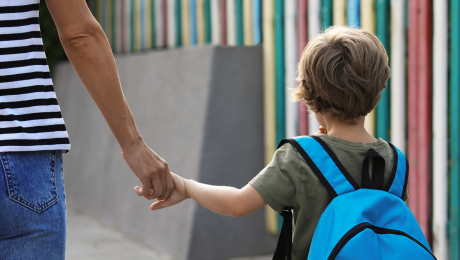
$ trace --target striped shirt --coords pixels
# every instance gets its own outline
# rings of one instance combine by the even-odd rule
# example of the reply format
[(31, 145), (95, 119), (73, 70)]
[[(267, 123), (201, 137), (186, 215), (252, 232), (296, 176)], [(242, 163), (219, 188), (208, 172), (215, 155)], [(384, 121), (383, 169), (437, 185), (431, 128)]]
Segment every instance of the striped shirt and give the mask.
[(39, 0), (0, 0), (0, 152), (52, 150), (70, 150), (70, 143), (54, 90), (43, 47), (38, 20), (39, 10)]

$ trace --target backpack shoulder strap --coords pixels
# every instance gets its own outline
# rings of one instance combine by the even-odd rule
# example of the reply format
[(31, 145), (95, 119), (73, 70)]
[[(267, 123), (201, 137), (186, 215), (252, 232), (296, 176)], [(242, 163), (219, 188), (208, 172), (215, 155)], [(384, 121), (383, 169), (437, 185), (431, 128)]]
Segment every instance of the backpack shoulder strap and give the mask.
[[(279, 148), (286, 143), (291, 143), (301, 155), (329, 193), (333, 199), (339, 195), (359, 189), (359, 187), (349, 174), (329, 147), (318, 137), (301, 136), (290, 139), (284, 139), (279, 143), (278, 148)], [(291, 207), (287, 207), (280, 213), (283, 217), (283, 225), (276, 249), (275, 253), (272, 260), (291, 260), (292, 240), (292, 214)]]
[(272, 260), (292, 260), (292, 226), (293, 222), (292, 215), (292, 207), (286, 207), (280, 214), (283, 218), (283, 223), (279, 238), (277, 244), (275, 252), (273, 256)]
[(339, 195), (359, 189), (359, 187), (332, 151), (326, 144), (325, 142), (318, 137), (301, 136), (299, 137), (295, 137), (291, 139), (283, 139), (280, 143), (279, 147), (288, 142), (296, 148), (321, 182), (333, 199)]
[(393, 168), (391, 173), (390, 178), (385, 189), (387, 191), (398, 197), (403, 198), (407, 188), (408, 177), (409, 169), (409, 165), (405, 156), (401, 151), (392, 144), (388, 143), (392, 149), (394, 157), (393, 164)]

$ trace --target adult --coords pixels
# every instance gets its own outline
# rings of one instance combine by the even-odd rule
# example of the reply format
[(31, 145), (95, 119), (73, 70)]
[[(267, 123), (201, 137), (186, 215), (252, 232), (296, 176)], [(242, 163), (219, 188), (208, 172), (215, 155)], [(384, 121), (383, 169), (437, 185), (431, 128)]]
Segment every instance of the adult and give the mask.
[[(64, 188), (62, 170), (62, 153), (70, 149), (70, 144), (53, 88), (43, 47), (38, 20), (39, 0), (0, 0), (0, 204), (0, 259), (65, 259), (66, 220)], [(85, 87), (101, 112), (120, 146), (123, 158), (142, 183), (142, 187), (134, 188), (138, 195), (151, 199), (157, 198), (162, 199), (169, 197), (174, 186), (167, 163), (146, 145), (136, 127), (134, 119), (124, 98), (110, 46), (102, 29), (89, 10), (85, 0), (45, 0), (58, 30), (61, 42), (70, 61)]]

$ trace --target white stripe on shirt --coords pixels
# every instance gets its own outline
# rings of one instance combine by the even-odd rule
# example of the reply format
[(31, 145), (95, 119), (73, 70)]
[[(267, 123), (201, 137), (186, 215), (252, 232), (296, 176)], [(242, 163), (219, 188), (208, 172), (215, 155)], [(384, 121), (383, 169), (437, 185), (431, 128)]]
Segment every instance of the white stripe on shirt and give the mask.
[(33, 79), (18, 81), (12, 82), (0, 83), (0, 90), (3, 89), (12, 89), (25, 87), (37, 85), (53, 85), (52, 80), (51, 78), (46, 78), (44, 79)]
[(27, 32), (40, 31), (39, 26), (38, 24), (30, 24), (30, 25), (11, 27), (0, 27), (0, 34), (15, 34)]
[(30, 18), (37, 17), (38, 15), (38, 11), (28, 11), (30, 12), (16, 13), (4, 13), (0, 14), (0, 20), (4, 21), (7, 20), (18, 20)]
[(64, 124), (64, 122), (62, 118), (53, 118), (51, 119), (41, 119), (37, 120), (21, 121), (0, 121), (0, 128), (25, 127), (46, 126), (51, 125), (55, 125)]
[(30, 151), (34, 151), (53, 150), (69, 150), (70, 148), (70, 144), (57, 144), (59, 145), (54, 145), (26, 146), (0, 146), (0, 152), (11, 152)]
[(34, 45), (42, 45), (42, 39), (40, 38), (30, 38), (32, 39), (17, 40), (5, 41), (1, 41), (0, 44), (1, 48), (5, 48), (18, 47)]
[(54, 132), (34, 133), (25, 133), (5, 134), (1, 134), (0, 136), (0, 140), (35, 140), (44, 139), (63, 138), (67, 138), (68, 136), (67, 132), (65, 131), (58, 131)]
[(17, 68), (0, 69), (0, 76), (11, 75), (21, 74), (25, 73), (36, 72), (48, 72), (48, 66), (46, 65), (30, 65), (32, 66), (16, 67)]
[(53, 92), (33, 92), (35, 93), (31, 93), (16, 95), (14, 95), (0, 96), (0, 105), (1, 103), (14, 102), (23, 101), (41, 99), (45, 99), (56, 98), (56, 94)]
[(53, 85), (53, 80), (50, 78), (46, 79), (30, 79), (18, 81), (10, 82), (0, 83), (0, 89), (7, 89), (20, 88), (33, 86), (44, 85), (44, 86)]
[(0, 115), (21, 115), (37, 113), (56, 112), (60, 112), (60, 109), (58, 105), (47, 105), (43, 106), (37, 106), (21, 108), (17, 108), (11, 109), (13, 108), (0, 109)]
[(28, 5), (35, 4), (39, 3), (39, 0), (1, 0), (1, 4), (0, 6), (23, 6)]
[[(12, 61), (16, 61), (32, 59), (42, 59), (46, 58), (45, 53), (42, 51), (37, 51), (35, 52), (31, 52), (16, 54), (0, 55), (0, 60), (1, 62)], [(0, 45), (1, 47), (1, 43), (0, 41)]]

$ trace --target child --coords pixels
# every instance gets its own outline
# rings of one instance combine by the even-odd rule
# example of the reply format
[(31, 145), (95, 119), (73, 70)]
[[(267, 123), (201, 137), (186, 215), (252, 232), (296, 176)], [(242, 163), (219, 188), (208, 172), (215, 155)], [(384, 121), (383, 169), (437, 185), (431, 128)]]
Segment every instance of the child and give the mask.
[[(303, 100), (307, 106), (311, 110), (322, 127), (316, 136), (326, 143), (359, 186), (361, 184), (362, 166), (367, 151), (372, 148), (385, 159), (384, 179), (385, 183), (389, 180), (394, 161), (393, 151), (387, 142), (381, 139), (376, 139), (364, 129), (365, 116), (375, 108), (390, 74), (386, 51), (376, 36), (365, 30), (342, 27), (332, 27), (310, 41), (301, 57), (298, 68), (298, 85), (293, 94), (295, 100)], [(293, 259), (307, 259), (314, 231), (321, 215), (332, 199), (326, 189), (300, 154), (291, 144), (286, 143), (276, 151), (272, 160), (249, 184), (240, 189), (207, 185), (172, 174), (175, 182), (175, 190), (169, 198), (152, 204), (151, 209), (156, 210), (173, 205), (191, 197), (205, 207), (218, 214), (241, 217), (251, 214), (267, 204), (279, 213), (286, 206), (294, 206), (295, 227), (292, 253)], [(407, 193), (403, 198), (407, 200)]]

